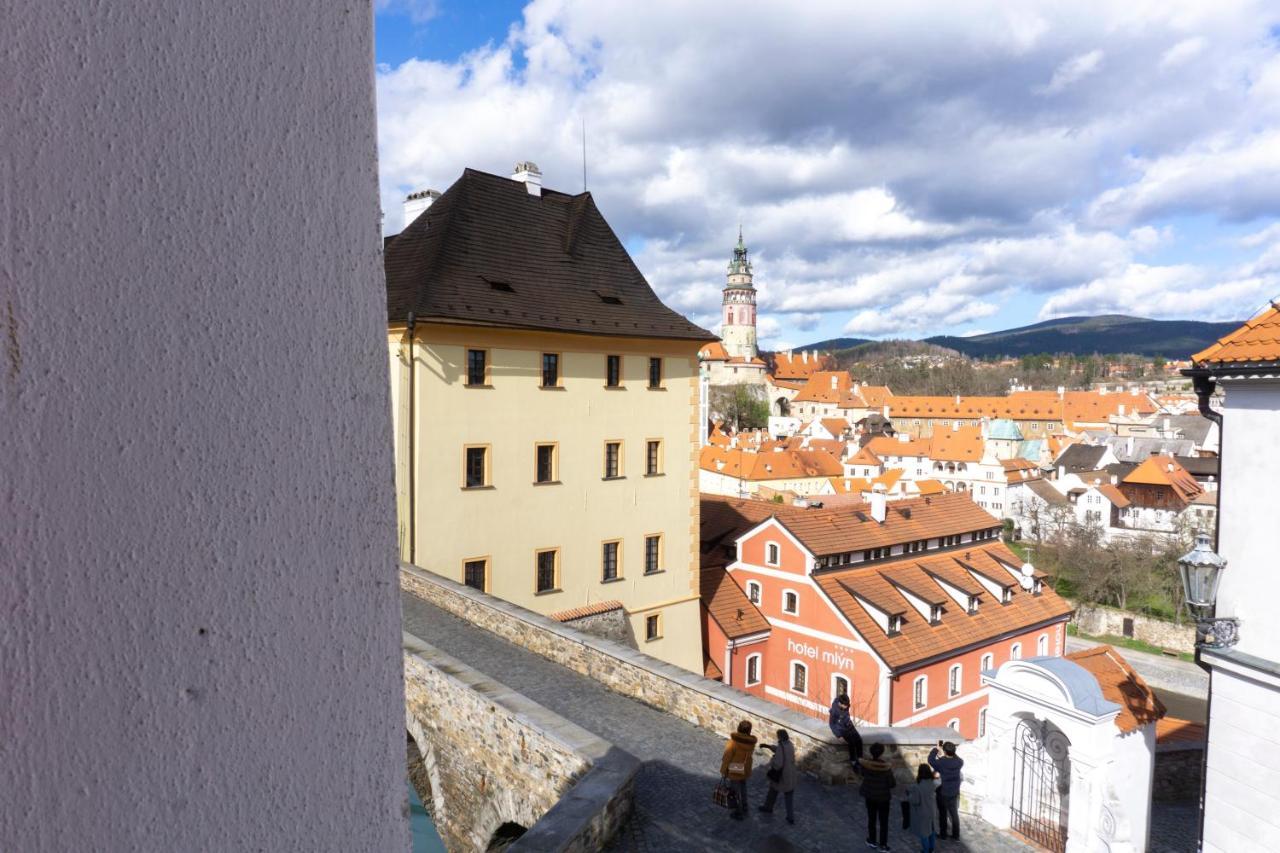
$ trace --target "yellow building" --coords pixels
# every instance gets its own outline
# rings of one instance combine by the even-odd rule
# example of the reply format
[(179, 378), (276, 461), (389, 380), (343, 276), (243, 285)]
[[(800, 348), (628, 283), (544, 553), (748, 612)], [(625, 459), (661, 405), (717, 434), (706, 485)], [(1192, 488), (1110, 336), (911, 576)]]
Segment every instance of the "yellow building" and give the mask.
[(661, 304), (587, 194), (571, 195), (541, 189), (536, 166), (521, 163), (513, 180), (469, 170), (386, 246), (386, 266), (402, 559), (546, 615), (619, 601), (637, 649), (688, 669), (700, 672), (698, 437), (698, 348), (714, 337)]

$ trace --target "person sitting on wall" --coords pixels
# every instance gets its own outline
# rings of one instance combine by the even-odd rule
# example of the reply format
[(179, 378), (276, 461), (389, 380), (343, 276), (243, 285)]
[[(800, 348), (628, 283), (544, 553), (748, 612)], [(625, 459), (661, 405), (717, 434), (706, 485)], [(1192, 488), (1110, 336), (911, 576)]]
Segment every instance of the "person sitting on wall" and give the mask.
[[(962, 779), (961, 769), (965, 761), (956, 755), (956, 743), (939, 741), (938, 745), (931, 750), (928, 757), (928, 763), (940, 776), (942, 782), (936, 793), (940, 839), (960, 840), (960, 833), (958, 803)], [(948, 826), (950, 822), (952, 832), (948, 837)], [(939, 756), (939, 747), (943, 754)]]
[(859, 766), (858, 761), (862, 756), (863, 752), (862, 739), (849, 713), (850, 701), (847, 695), (842, 693), (833, 701), (829, 713), (829, 727), (832, 733), (837, 737), (845, 740), (848, 750), (849, 760), (856, 772)]

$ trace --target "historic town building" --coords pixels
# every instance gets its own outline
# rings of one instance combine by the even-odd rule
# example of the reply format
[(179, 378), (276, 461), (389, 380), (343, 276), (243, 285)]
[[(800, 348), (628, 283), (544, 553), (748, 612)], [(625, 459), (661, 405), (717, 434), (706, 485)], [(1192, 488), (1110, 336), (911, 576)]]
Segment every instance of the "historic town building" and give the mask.
[(543, 614), (572, 618), (620, 610), (633, 643), (648, 654), (693, 670), (701, 669), (698, 562), (698, 473), (693, 452), (698, 438), (698, 349), (714, 337), (661, 304), (587, 193), (571, 195), (544, 189), (536, 165), (521, 163), (512, 179), (467, 169), (460, 179), (430, 203), (385, 250), (401, 555), (408, 562)]
[(707, 372), (707, 379), (710, 385), (762, 384), (766, 381), (768, 366), (760, 356), (757, 346), (756, 290), (754, 286), (752, 266), (740, 228), (738, 241), (728, 266), (726, 283), (722, 292), (721, 325), (720, 341), (703, 346), (700, 356)]
[(1046, 584), (1044, 574), (1023, 563), (999, 540), (1000, 522), (961, 492), (890, 502), (876, 494), (868, 501), (831, 508), (805, 507), (704, 495), (702, 501), (702, 598), (706, 644), (705, 673), (774, 702), (823, 718), (836, 694), (849, 694), (853, 715), (870, 724), (949, 726), (968, 739), (984, 733), (986, 696), (980, 675), (1012, 659), (1061, 655), (1071, 607)]

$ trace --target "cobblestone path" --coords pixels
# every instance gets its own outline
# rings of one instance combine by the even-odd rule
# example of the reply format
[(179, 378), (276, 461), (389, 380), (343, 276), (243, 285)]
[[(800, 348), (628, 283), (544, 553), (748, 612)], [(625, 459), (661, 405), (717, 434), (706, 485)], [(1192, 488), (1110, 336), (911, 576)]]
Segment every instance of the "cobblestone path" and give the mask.
[[(866, 816), (855, 786), (825, 786), (803, 775), (795, 794), (796, 825), (786, 825), (781, 800), (771, 816), (755, 812), (768, 786), (761, 766), (747, 785), (753, 810), (746, 822), (734, 822), (710, 801), (717, 778), (724, 738), (611, 691), (596, 682), (471, 625), (409, 594), (401, 595), (405, 630), (636, 756), (643, 763), (636, 782), (636, 812), (611, 849), (623, 851), (865, 851)], [(939, 843), (940, 852), (999, 853), (1034, 849), (1017, 839), (973, 818), (962, 817), (964, 839)], [(895, 800), (890, 827), (890, 848), (897, 853), (919, 851), (919, 843), (902, 829)], [(762, 739), (773, 742), (773, 732)]]

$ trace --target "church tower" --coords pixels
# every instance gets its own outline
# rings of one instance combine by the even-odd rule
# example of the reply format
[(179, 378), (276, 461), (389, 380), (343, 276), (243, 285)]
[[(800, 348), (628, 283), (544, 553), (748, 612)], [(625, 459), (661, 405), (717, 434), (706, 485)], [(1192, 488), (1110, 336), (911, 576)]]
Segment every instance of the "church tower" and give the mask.
[(738, 243), (734, 250), (734, 256), (728, 266), (727, 282), (723, 290), (721, 338), (725, 350), (730, 357), (741, 357), (749, 360), (757, 358), (756, 317), (756, 292), (752, 282), (753, 278), (751, 263), (747, 257), (748, 251), (744, 243), (740, 227)]

